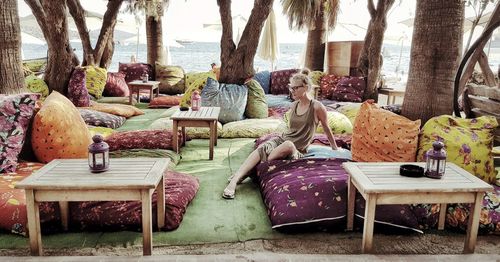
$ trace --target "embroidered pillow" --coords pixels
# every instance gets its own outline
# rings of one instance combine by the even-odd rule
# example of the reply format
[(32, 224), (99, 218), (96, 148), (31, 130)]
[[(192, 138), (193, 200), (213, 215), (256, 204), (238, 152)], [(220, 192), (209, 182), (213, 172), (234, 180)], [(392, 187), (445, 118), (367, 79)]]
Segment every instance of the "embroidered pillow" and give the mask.
[(159, 63), (155, 63), (156, 77), (156, 81), (160, 82), (159, 86), (160, 92), (170, 95), (175, 95), (184, 93), (185, 89), (184, 76), (184, 70), (179, 66), (173, 66), (163, 65)]
[(183, 96), (174, 95), (172, 96), (168, 95), (166, 96), (162, 96), (154, 98), (149, 104), (148, 108), (169, 108), (174, 106), (178, 106), (180, 104), (182, 97)]
[(380, 108), (370, 100), (362, 104), (354, 124), (352, 139), (352, 155), (354, 161), (365, 162), (414, 162), (416, 158), (420, 120), (412, 121), (404, 117)]
[(217, 80), (210, 78), (208, 78), (206, 86), (203, 89), (201, 93), (202, 102), (202, 106), (211, 107), (209, 106), (220, 107), (220, 112), (218, 120), (223, 124), (230, 122), (241, 120), (243, 119), (247, 101), (248, 90), (245, 86), (232, 84), (219, 84)]
[(94, 66), (85, 66), (86, 76), (86, 86), (89, 94), (93, 96), (97, 99), (101, 97), (105, 87), (107, 78), (107, 71), (105, 68), (101, 68)]
[(264, 91), (263, 89), (257, 81), (252, 79), (245, 84), (248, 90), (248, 98), (245, 110), (245, 116), (249, 118), (267, 118), (268, 114), (268, 107)]
[(322, 99), (331, 99), (334, 90), (341, 77), (333, 75), (334, 74), (329, 74), (324, 76), (323, 76), (320, 81), (320, 92), (319, 97)]
[(19, 95), (0, 96), (0, 173), (11, 172), (15, 172), (19, 154), (23, 146), (25, 140), (28, 127), (34, 113), (35, 104), (40, 95), (36, 94), (17, 94)]
[(321, 79), (327, 74), (321, 71), (311, 71), (308, 75), (311, 81), (312, 85), (320, 86), (321, 82)]
[(41, 94), (42, 97), (47, 97), (49, 93), (49, 89), (47, 84), (46, 84), (44, 80), (38, 77), (33, 74), (29, 75), (25, 78), (25, 83), (26, 87), (30, 92), (37, 93)]
[(119, 72), (123, 73), (125, 76), (125, 80), (127, 83), (136, 80), (140, 79), (147, 73), (149, 77), (149, 81), (150, 80), (156, 79), (154, 77), (154, 71), (152, 65), (147, 64), (143, 63), (119, 63)]
[(88, 146), (92, 143), (90, 133), (78, 110), (66, 97), (55, 91), (53, 91), (47, 98), (34, 119), (32, 129), (32, 146), (35, 154), (38, 160), (43, 163), (47, 163), (54, 159), (61, 158), (61, 159), (76, 158), (87, 158), (88, 154)]
[(269, 94), (270, 92), (271, 77), (271, 73), (268, 71), (260, 71), (255, 74), (253, 78), (255, 80), (260, 84), (263, 89), (265, 94)]
[(333, 100), (351, 102), (361, 102), (363, 97), (364, 92), (366, 85), (366, 81), (364, 77), (342, 77), (338, 82), (331, 96)]
[(73, 71), (68, 85), (68, 97), (71, 102), (77, 107), (85, 107), (89, 106), (89, 93), (86, 86), (86, 72), (85, 68), (80, 67), (76, 67)]
[(93, 102), (88, 109), (90, 109), (98, 111), (112, 114), (125, 117), (128, 118), (133, 116), (140, 115), (144, 114), (144, 112), (134, 106), (121, 104), (115, 104), (99, 103)]
[[(143, 130), (141, 131), (133, 131), (117, 132), (109, 136), (105, 140), (109, 145), (111, 151), (129, 149), (173, 149), (173, 141), (172, 130)], [(178, 141), (182, 141), (182, 135), (180, 131), (178, 135), (179, 139)]]
[(127, 83), (125, 80), (125, 76), (123, 73), (119, 72), (114, 73), (112, 72), (108, 72), (107, 77), (106, 83), (104, 91), (104, 95), (112, 97), (128, 97), (130, 93)]
[(276, 95), (280, 94), (284, 94), (288, 95), (289, 91), (288, 87), (289, 81), (292, 75), (297, 73), (299, 69), (287, 69), (285, 70), (280, 70), (271, 72), (271, 78), (270, 93)]
[(126, 118), (121, 116), (117, 116), (112, 114), (86, 109), (79, 109), (80, 114), (87, 125), (105, 127), (115, 129), (123, 125), (123, 124), (126, 120)]
[(192, 93), (196, 90), (201, 91), (204, 87), (206, 85), (208, 77), (215, 79), (215, 74), (212, 70), (208, 72), (194, 73), (187, 73), (185, 76), (185, 92), (182, 98), (180, 105), (183, 106), (190, 106), (191, 101), (190, 103)]

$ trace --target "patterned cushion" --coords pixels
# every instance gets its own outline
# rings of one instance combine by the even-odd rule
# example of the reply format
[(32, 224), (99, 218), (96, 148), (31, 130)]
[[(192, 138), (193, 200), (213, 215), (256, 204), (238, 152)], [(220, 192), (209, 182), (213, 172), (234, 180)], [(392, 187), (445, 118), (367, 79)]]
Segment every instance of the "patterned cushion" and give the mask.
[(68, 97), (71, 102), (77, 107), (85, 107), (89, 106), (89, 93), (86, 86), (86, 72), (85, 68), (77, 67), (73, 70), (68, 86)]
[(362, 104), (355, 121), (353, 130), (352, 147), (353, 160), (363, 162), (414, 162), (416, 158), (420, 120), (412, 121), (402, 116), (397, 115), (391, 112), (378, 108), (378, 106), (367, 101)]
[(177, 153), (171, 150), (163, 149), (127, 149), (123, 150), (118, 150), (110, 152), (110, 158), (139, 158), (143, 157), (154, 158), (166, 158), (170, 159), (169, 169), (173, 168), (180, 162), (181, 156)]
[(96, 126), (106, 127), (110, 128), (115, 129), (123, 125), (123, 124), (126, 120), (126, 118), (125, 117), (117, 116), (112, 114), (86, 109), (79, 109), (80, 114), (84, 120), (87, 125)]
[(334, 90), (337, 85), (338, 81), (342, 78), (331, 74), (329, 74), (322, 77), (320, 83), (320, 89), (319, 98), (324, 99), (331, 99)]
[(174, 106), (178, 106), (180, 104), (182, 97), (183, 96), (174, 95), (172, 96), (168, 95), (166, 96), (162, 96), (154, 98), (149, 104), (148, 108), (169, 108)]
[(332, 94), (331, 98), (338, 101), (355, 102), (361, 102), (363, 97), (364, 92), (366, 85), (366, 81), (364, 77), (342, 77), (338, 82)]
[(210, 107), (211, 106), (220, 107), (220, 112), (218, 120), (223, 124), (243, 119), (247, 101), (248, 91), (246, 87), (242, 85), (226, 84), (219, 84), (216, 79), (208, 78), (206, 86), (203, 89), (201, 93), (202, 102), (202, 106)]
[(47, 98), (39, 111), (35, 116), (32, 129), (32, 147), (37, 158), (40, 162), (47, 163), (54, 159), (61, 158), (61, 159), (74, 158), (87, 158), (88, 152), (88, 146), (92, 143), (90, 133), (85, 123), (76, 107), (65, 97), (54, 90)]
[(254, 79), (260, 84), (263, 89), (265, 94), (269, 94), (270, 92), (271, 77), (271, 73), (268, 71), (260, 71), (255, 74), (253, 78)]
[[(327, 120), (330, 128), (332, 132), (332, 134), (351, 134), (353, 129), (353, 126), (349, 119), (344, 115), (338, 112), (331, 111), (327, 111)], [(317, 133), (324, 133), (324, 130), (321, 124), (319, 124), (316, 130)], [(289, 119), (290, 111), (288, 111), (284, 116), (284, 120), (287, 124), (289, 123)]]
[(49, 93), (49, 89), (47, 84), (46, 84), (44, 80), (38, 77), (33, 74), (29, 75), (25, 78), (25, 83), (26, 87), (30, 92), (37, 93), (41, 94), (42, 97), (47, 97)]
[(106, 127), (92, 126), (88, 126), (89, 132), (90, 130), (91, 137), (92, 137), (97, 134), (99, 134), (103, 136), (105, 138), (116, 132), (116, 131), (111, 128)]
[(105, 96), (116, 97), (128, 97), (130, 93), (127, 83), (125, 80), (125, 76), (124, 74), (119, 72), (115, 73), (111, 72), (108, 72), (107, 77), (104, 93)]
[(352, 159), (352, 155), (350, 151), (348, 150), (333, 150), (330, 146), (318, 145), (310, 145), (307, 152), (304, 156), (304, 158), (340, 158), (350, 160)]
[(151, 80), (155, 79), (154, 77), (154, 73), (153, 66), (148, 64), (142, 63), (119, 63), (119, 72), (123, 73), (125, 76), (125, 80), (127, 83), (136, 80), (141, 79), (143, 75), (148, 74), (149, 78), (149, 80)]
[[(209, 139), (210, 137), (210, 129), (205, 127), (186, 127), (186, 135), (188, 138), (195, 139)], [(173, 121), (168, 117), (164, 118), (160, 118), (154, 121), (148, 128), (148, 129), (153, 130), (172, 130), (173, 128)], [(223, 128), (221, 123), (217, 121), (217, 132), (219, 138), (223, 133)]]
[[(129, 97), (102, 97), (99, 99), (94, 101), (98, 103), (111, 104), (121, 104), (130, 105), (129, 102)], [(132, 105), (135, 105), (137, 102), (136, 98), (134, 96), (132, 99)]]
[(156, 76), (156, 81), (160, 81), (159, 88), (161, 93), (172, 95), (180, 94), (184, 93), (185, 88), (184, 79), (184, 70), (179, 66), (172, 66), (164, 65), (157, 63), (155, 64)]
[(223, 125), (222, 132), (222, 138), (257, 138), (262, 136), (268, 134), (275, 132), (278, 127), (284, 122), (279, 119), (274, 119), (269, 118), (265, 119), (247, 119), (233, 122)]
[(271, 72), (271, 78), (270, 93), (275, 95), (284, 94), (289, 94), (289, 90), (288, 87), (289, 81), (292, 75), (297, 73), (299, 69), (288, 69), (284, 70), (280, 70)]
[(288, 95), (275, 95), (269, 94), (267, 95), (266, 96), (266, 100), (269, 108), (274, 108), (276, 107), (281, 108), (285, 108), (288, 110), (292, 103), (293, 102)]
[[(171, 130), (142, 130), (140, 131), (135, 131), (117, 132), (106, 138), (105, 141), (110, 145), (110, 151), (129, 149), (173, 149), (173, 138)], [(180, 142), (182, 137), (180, 131), (178, 135)]]
[(16, 169), (17, 161), (25, 140), (28, 127), (33, 115), (36, 102), (40, 95), (36, 94), (18, 94), (20, 95), (0, 96), (0, 173), (9, 172), (14, 172)]
[(336, 109), (339, 112), (347, 116), (352, 124), (354, 124), (355, 120), (361, 106), (361, 104), (359, 103), (351, 103), (343, 105)]
[(101, 97), (105, 87), (106, 83), (107, 75), (107, 71), (105, 68), (101, 68), (93, 66), (85, 66), (86, 74), (86, 86), (89, 94), (93, 96), (98, 99)]
[(436, 117), (429, 119), (422, 129), (418, 147), (418, 155), (417, 159), (424, 162), (424, 153), (432, 147), (432, 143), (437, 140), (441, 141), (445, 144), (445, 148), (447, 152), (447, 160), (454, 163), (475, 175), (485, 181), (492, 184), (495, 183), (496, 173), (494, 166), (492, 152), (492, 141), (493, 137), (492, 132), (499, 125), (494, 117), (481, 117), (473, 119), (467, 119), (457, 118), (447, 115)]
[(321, 71), (311, 71), (308, 75), (313, 85), (315, 85), (320, 86), (322, 78), (326, 75), (326, 73)]
[(134, 106), (121, 104), (114, 104), (98, 103), (92, 102), (89, 108), (89, 109), (112, 114), (125, 117), (128, 118), (133, 116), (142, 115), (144, 114), (144, 112)]
[(185, 76), (185, 92), (182, 98), (180, 105), (183, 106), (190, 106), (191, 102), (190, 103), (192, 93), (196, 90), (201, 91), (204, 87), (206, 85), (208, 77), (215, 79), (215, 74), (212, 70), (208, 72), (196, 73), (187, 73)]
[(245, 84), (248, 89), (248, 97), (247, 104), (245, 110), (245, 116), (249, 118), (266, 118), (268, 115), (268, 107), (264, 91), (258, 82), (254, 80), (250, 80)]

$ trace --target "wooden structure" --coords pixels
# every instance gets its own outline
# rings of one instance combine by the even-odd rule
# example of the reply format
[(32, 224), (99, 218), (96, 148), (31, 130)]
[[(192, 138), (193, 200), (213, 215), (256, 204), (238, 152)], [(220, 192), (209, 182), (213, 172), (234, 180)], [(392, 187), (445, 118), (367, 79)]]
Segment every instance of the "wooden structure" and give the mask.
[(360, 54), (363, 48), (364, 41), (338, 41), (333, 42), (328, 42), (327, 45), (328, 58), (327, 63), (327, 74), (333, 74), (339, 76), (358, 76), (357, 64), (359, 59)]
[(152, 81), (144, 82), (141, 80), (138, 80), (130, 82), (129, 81), (128, 86), (130, 91), (129, 100), (129, 104), (132, 104), (133, 98), (134, 93), (136, 92), (137, 96), (137, 102), (140, 103), (140, 90), (141, 90), (145, 89), (150, 91), (150, 102), (153, 98), (153, 92), (156, 88), (156, 97), (160, 96), (159, 95), (159, 86), (160, 82), (158, 81)]
[(151, 255), (152, 251), (152, 194), (157, 189), (157, 214), (158, 228), (161, 229), (165, 223), (165, 186), (164, 175), (170, 161), (163, 158), (117, 158), (110, 161), (109, 170), (101, 173), (91, 173), (89, 168), (87, 159), (55, 159), (30, 176), (16, 184), (16, 188), (25, 189), (31, 255), (43, 255), (40, 226), (39, 203), (44, 202), (59, 201), (61, 209), (61, 217), (64, 229), (68, 228), (68, 201), (142, 201), (142, 209), (143, 255)]
[[(186, 111), (178, 111), (174, 113), (171, 117), (173, 121), (173, 150), (179, 154), (180, 149), (179, 142), (184, 145), (186, 138), (185, 127), (206, 127), (210, 128), (209, 149), (209, 159), (213, 161), (213, 154), (214, 148), (217, 144), (217, 124), (218, 118), (220, 111), (220, 107), (201, 107), (198, 111), (194, 111), (190, 109)], [(181, 127), (182, 133), (182, 137), (184, 141), (178, 141), (178, 136), (176, 135), (178, 132), (178, 127)]]
[(473, 253), (475, 248), (483, 197), (485, 192), (493, 190), (492, 186), (452, 163), (447, 163), (445, 173), (442, 179), (435, 179), (424, 177), (405, 177), (399, 175), (399, 169), (402, 164), (415, 164), (423, 167), (426, 163), (401, 163), (395, 162), (378, 163), (347, 162), (342, 165), (350, 175), (348, 186), (348, 199), (347, 230), (353, 230), (354, 209), (356, 190), (360, 193), (366, 201), (365, 208), (362, 247), (362, 253), (372, 252), (375, 211), (377, 205), (396, 204), (436, 203), (440, 205), (438, 229), (444, 229), (446, 210), (447, 203), (473, 203), (468, 222), (467, 233), (463, 253)]
[(391, 104), (395, 104), (395, 101), (396, 97), (404, 97), (405, 91), (403, 90), (397, 90), (390, 88), (381, 88), (379, 89), (378, 90), (378, 94), (382, 94), (387, 96), (387, 105)]

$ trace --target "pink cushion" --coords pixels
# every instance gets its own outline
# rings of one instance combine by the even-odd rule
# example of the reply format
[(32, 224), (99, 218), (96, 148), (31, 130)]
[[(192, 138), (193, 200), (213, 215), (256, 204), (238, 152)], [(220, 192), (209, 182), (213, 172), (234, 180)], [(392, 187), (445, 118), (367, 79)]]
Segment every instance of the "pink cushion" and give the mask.
[(338, 81), (342, 78), (341, 77), (331, 74), (323, 76), (323, 77), (320, 82), (320, 92), (319, 97), (323, 99), (331, 99), (334, 90), (337, 85)]
[(40, 95), (37, 94), (17, 94), (19, 95), (0, 96), (0, 173), (9, 172), (15, 172), (19, 154), (20, 153), (24, 143), (29, 123), (34, 113), (35, 104)]
[(174, 106), (178, 106), (180, 104), (182, 97), (183, 96), (177, 96), (175, 95), (171, 96), (169, 95), (165, 95), (167, 96), (162, 96), (154, 98), (150, 103), (148, 107), (151, 108), (169, 108)]
[(124, 97), (129, 96), (130, 92), (126, 81), (125, 80), (125, 74), (120, 72), (112, 73), (113, 72), (108, 72), (107, 80), (106, 83), (104, 91), (104, 95), (106, 96), (117, 97)]
[[(106, 138), (106, 141), (109, 145), (111, 151), (127, 149), (173, 149), (173, 141), (172, 130), (144, 130), (140, 131), (134, 131), (118, 132), (113, 134)], [(181, 141), (182, 136), (180, 131), (178, 135), (179, 140), (177, 141)]]
[(294, 73), (295, 75), (298, 71), (298, 69), (287, 69), (285, 70), (280, 70), (271, 72), (271, 80), (270, 93), (275, 95), (282, 94), (289, 94), (288, 83), (289, 85), (289, 80)]
[(89, 95), (86, 85), (86, 73), (85, 69), (80, 67), (76, 67), (73, 71), (68, 85), (68, 96), (69, 100), (77, 107), (88, 107), (90, 102)]
[(152, 66), (148, 64), (142, 63), (119, 63), (119, 72), (123, 73), (125, 76), (125, 80), (127, 83), (136, 80), (141, 79), (142, 76), (147, 73), (149, 77), (149, 81), (154, 79), (154, 71)]
[(352, 77), (346, 76), (348, 77), (342, 77), (338, 82), (332, 94), (332, 99), (337, 101), (354, 102), (362, 102), (364, 91), (366, 86), (366, 82), (364, 77)]

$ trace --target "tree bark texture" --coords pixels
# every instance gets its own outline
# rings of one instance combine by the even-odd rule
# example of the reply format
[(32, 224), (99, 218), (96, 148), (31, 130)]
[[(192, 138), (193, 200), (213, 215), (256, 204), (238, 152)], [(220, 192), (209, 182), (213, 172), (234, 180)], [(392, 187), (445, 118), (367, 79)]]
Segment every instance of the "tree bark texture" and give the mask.
[(257, 50), (259, 38), (265, 21), (270, 13), (273, 4), (273, 0), (254, 0), (254, 5), (247, 23), (237, 47), (232, 38), (233, 31), (232, 29), (231, 0), (217, 0), (218, 5), (221, 18), (222, 28), (223, 26), (221, 41), (221, 69), (219, 81), (223, 83), (243, 84), (245, 80), (249, 78), (255, 74), (254, 67), (254, 58)]
[(453, 105), (453, 84), (456, 71), (460, 62), (462, 45), (464, 13), (464, 2), (459, 0), (437, 0), (433, 1), (417, 1), (410, 59), (409, 75), (402, 110), (402, 115), (413, 120), (421, 119), (423, 124), (431, 118), (435, 116), (452, 113)]
[(0, 94), (12, 94), (24, 92), (24, 80), (22, 67), (21, 50), (21, 43), (20, 22), (18, 14), (17, 0), (3, 0), (0, 4), (0, 25), (2, 29), (0, 32)]
[(55, 90), (63, 94), (66, 94), (68, 84), (73, 68), (79, 64), (78, 58), (74, 53), (69, 41), (67, 17), (66, 16), (66, 0), (25, 0), (32, 12), (41, 28), (48, 46), (48, 60), (45, 72), (44, 79), (48, 86), (50, 91)]
[(147, 60), (148, 64), (155, 66), (155, 62), (163, 63), (163, 47), (162, 24), (162, 20), (161, 16), (153, 17), (155, 16), (150, 16), (146, 15), (146, 22), (147, 44)]
[(373, 0), (368, 0), (368, 9), (371, 17), (365, 38), (363, 47), (358, 62), (358, 69), (363, 76), (367, 78), (367, 84), (364, 95), (364, 100), (371, 99), (378, 100), (377, 83), (379, 82), (380, 72), (382, 65), (382, 54), (381, 54), (384, 35), (387, 25), (386, 17), (388, 12), (396, 0), (379, 0), (376, 9)]
[(315, 71), (313, 70), (323, 71), (324, 67), (325, 42), (326, 36), (326, 24), (324, 11), (324, 7), (325, 1), (322, 0), (321, 9), (317, 18), (315, 21), (314, 28), (310, 28), (308, 31), (306, 46), (305, 63), (305, 67), (309, 68), (310, 70)]

